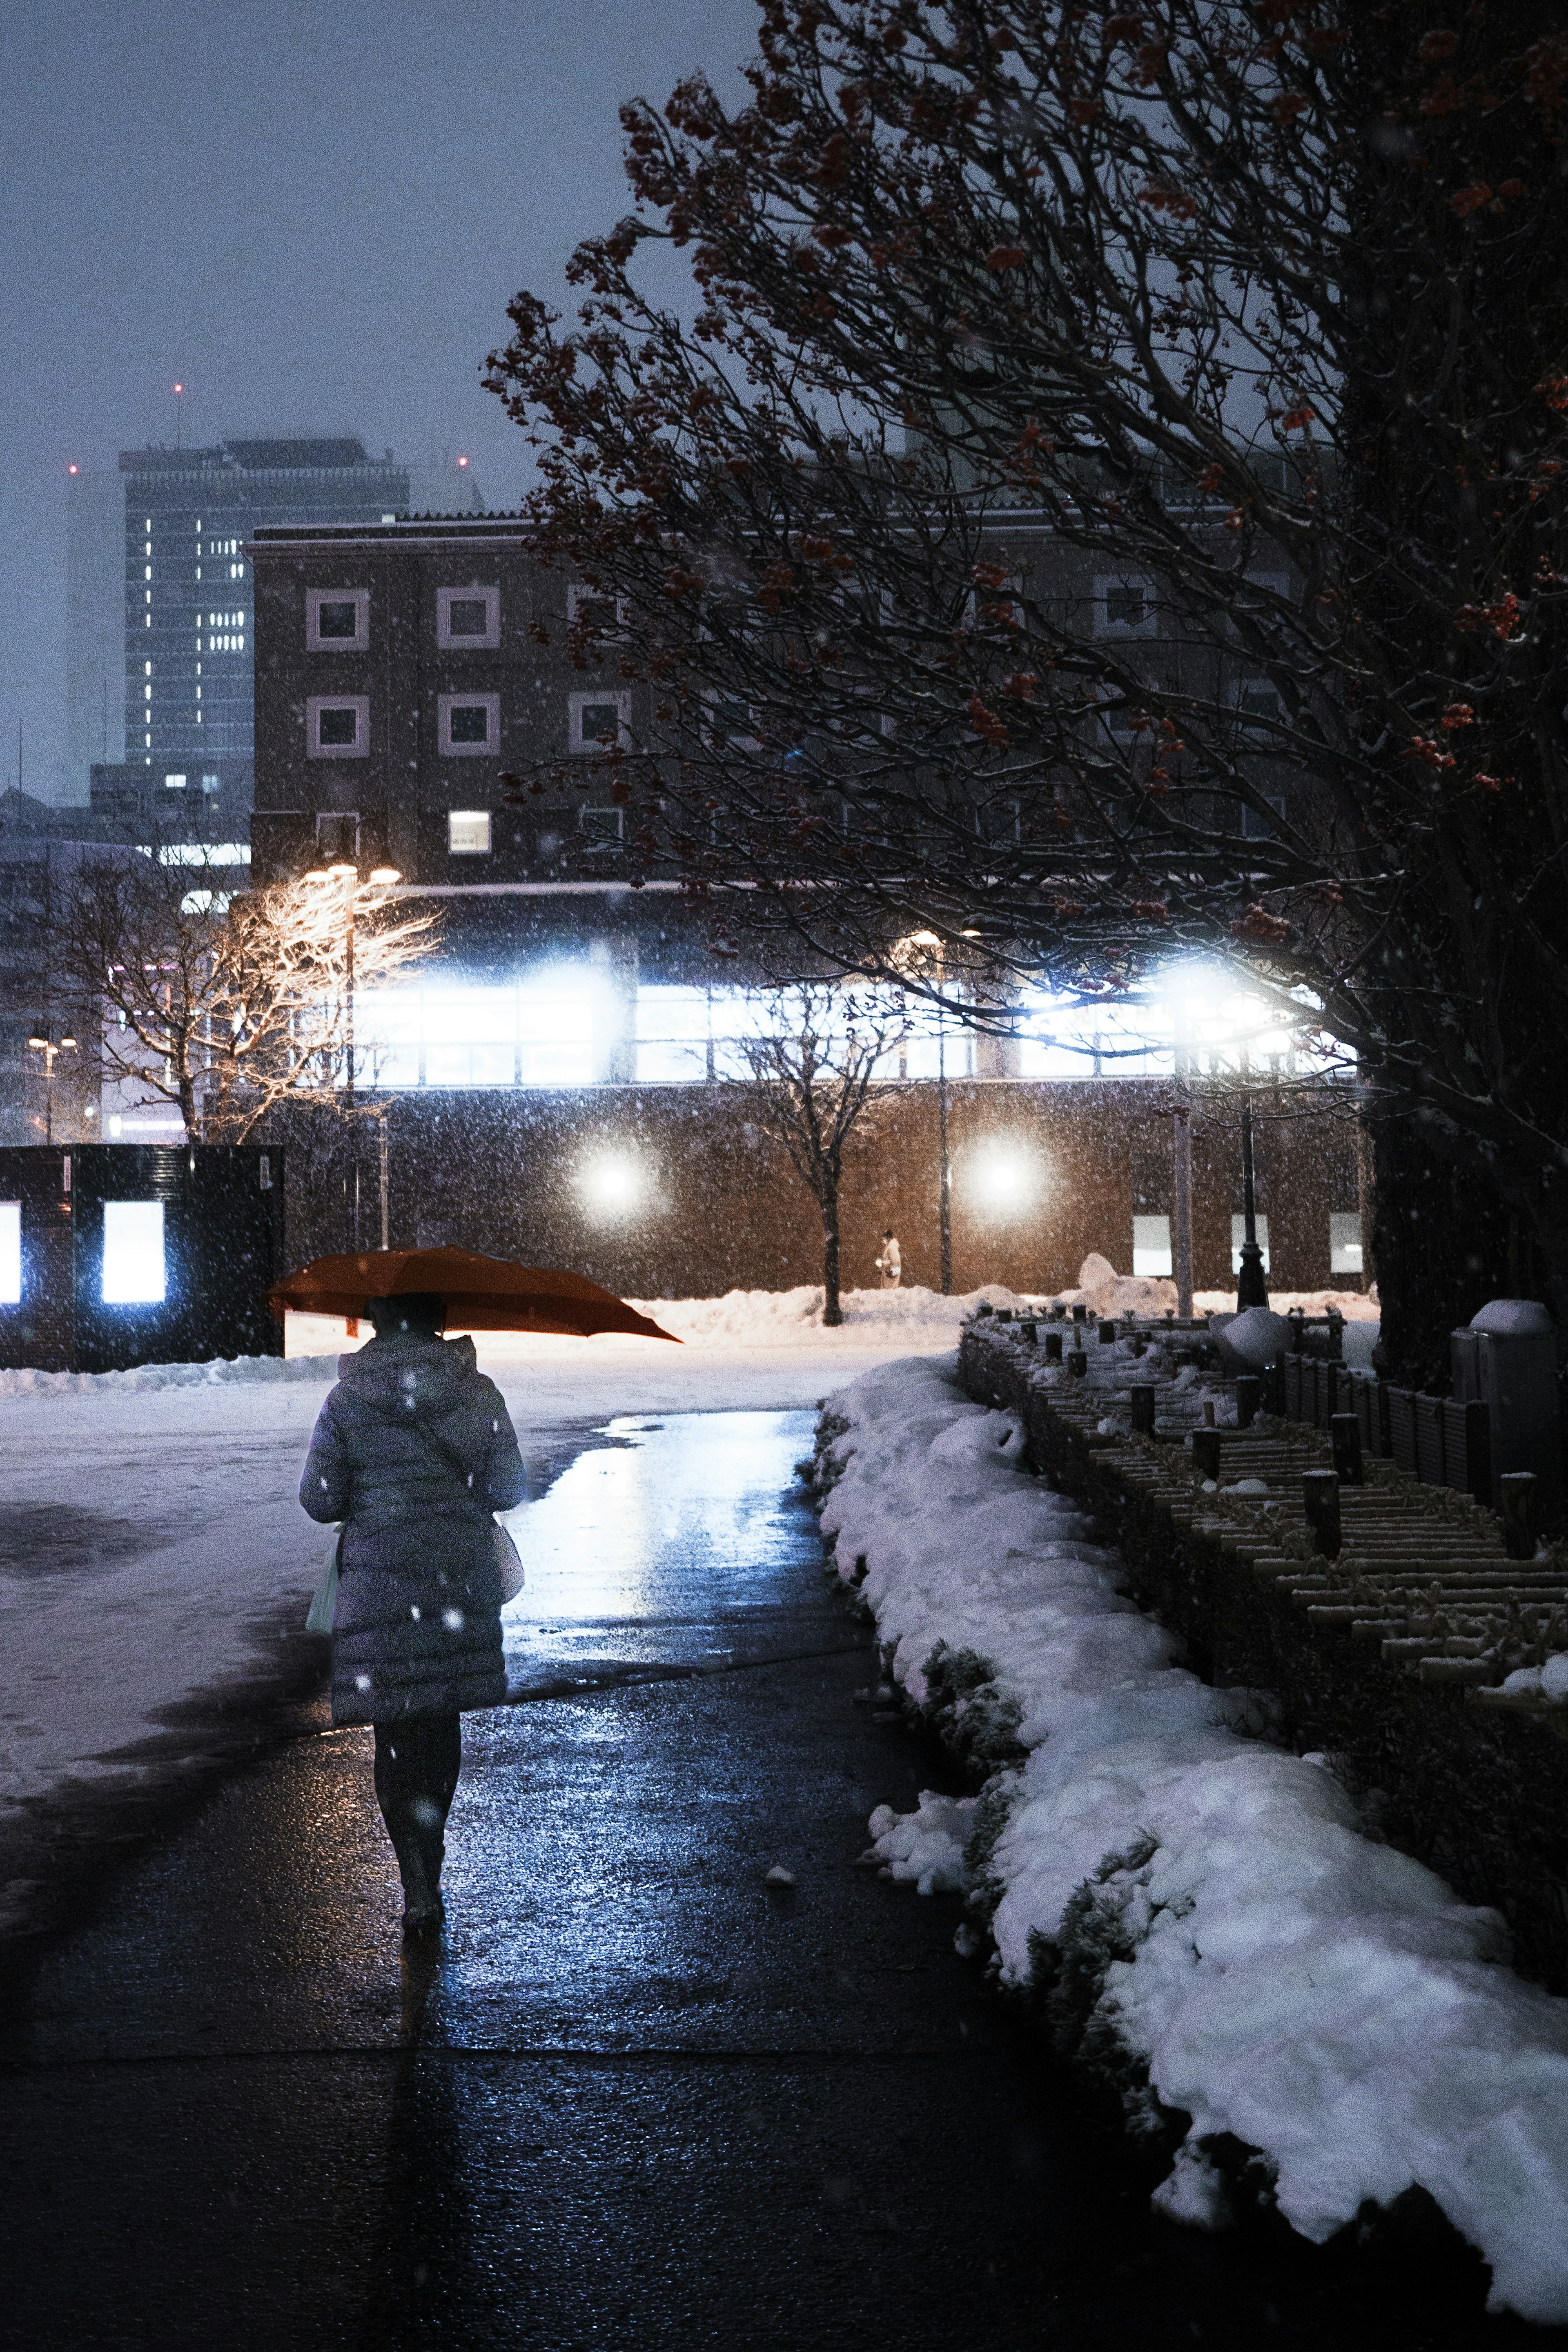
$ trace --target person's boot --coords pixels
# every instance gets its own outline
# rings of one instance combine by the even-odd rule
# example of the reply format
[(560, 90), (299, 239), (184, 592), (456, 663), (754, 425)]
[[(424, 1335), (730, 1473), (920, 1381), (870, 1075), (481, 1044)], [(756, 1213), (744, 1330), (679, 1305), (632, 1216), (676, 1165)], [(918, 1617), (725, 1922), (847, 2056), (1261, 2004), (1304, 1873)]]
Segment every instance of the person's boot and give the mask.
[(395, 1844), (405, 1896), (403, 1924), (405, 1934), (426, 1933), (440, 1926), (445, 1915), (438, 1887), (444, 1858), (444, 1819), (438, 1807), (426, 1799), (415, 1801), (409, 1809), (413, 1818)]

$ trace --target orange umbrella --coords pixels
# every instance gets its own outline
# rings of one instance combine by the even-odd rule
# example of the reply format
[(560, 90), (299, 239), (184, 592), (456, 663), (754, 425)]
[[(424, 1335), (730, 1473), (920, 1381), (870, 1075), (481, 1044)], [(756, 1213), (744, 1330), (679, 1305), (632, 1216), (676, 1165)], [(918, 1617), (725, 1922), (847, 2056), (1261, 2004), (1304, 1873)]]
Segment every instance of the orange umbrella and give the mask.
[(537, 1269), (452, 1247), (359, 1253), (319, 1258), (278, 1283), (268, 1295), (271, 1312), (280, 1320), (287, 1310), (354, 1318), (363, 1313), (368, 1299), (412, 1293), (438, 1294), (446, 1304), (448, 1322), (458, 1328), (580, 1335), (615, 1330), (674, 1340), (675, 1337), (593, 1282), (570, 1272)]

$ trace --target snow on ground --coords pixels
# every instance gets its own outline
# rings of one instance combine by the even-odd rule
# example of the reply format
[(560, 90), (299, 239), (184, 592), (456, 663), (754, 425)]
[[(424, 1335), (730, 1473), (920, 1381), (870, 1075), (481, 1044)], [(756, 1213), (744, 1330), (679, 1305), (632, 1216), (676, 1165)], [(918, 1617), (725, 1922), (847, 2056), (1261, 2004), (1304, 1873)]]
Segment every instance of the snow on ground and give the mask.
[[(1020, 1424), (963, 1399), (944, 1363), (919, 1359), (866, 1372), (829, 1402), (827, 1475), (841, 1471), (821, 1513), (842, 1576), (858, 1574), (903, 1689), (984, 1755), (1026, 1749), (1026, 1762), (995, 1772), (976, 1810), (984, 1828), (969, 1847), (971, 1906), (989, 1918), (1002, 1980), (1026, 1986), (1044, 1951), (1065, 1958), (1094, 2002), (1091, 2024), (1142, 2063), (1157, 2100), (1193, 2118), (1175, 2168), (1156, 2200), (1171, 2216), (1214, 2227), (1225, 2219), (1225, 2187), (1205, 2149), (1227, 2133), (1267, 2155), (1281, 2211), (1310, 2240), (1325, 2241), (1371, 2199), (1384, 2206), (1419, 2182), (1493, 2266), (1492, 2303), (1543, 2323), (1568, 2319), (1568, 2006), (1510, 1973), (1500, 1917), (1463, 1904), (1434, 1872), (1362, 1834), (1356, 1809), (1323, 1764), (1268, 1744), (1268, 1695), (1208, 1688), (1175, 1663), (1176, 1643), (1119, 1591), (1119, 1562), (1069, 1501), (1019, 1473)], [(896, 1876), (948, 1883), (961, 1826), (945, 1800), (926, 1797), (918, 1815), (873, 1814), (874, 1851)]]
[[(280, 1634), (299, 1629), (332, 1539), (300, 1511), (296, 1488), (311, 1427), (347, 1340), (342, 1322), (290, 1317), (287, 1357), (202, 1365), (153, 1365), (96, 1376), (0, 1371), (0, 1436), (7, 1468), (0, 1513), (0, 1636), (5, 1664), (0, 1709), (0, 1927), (24, 1919), (47, 1818), (165, 1778), (200, 1746), (195, 1735), (163, 1721), (172, 1708), (277, 1675)], [(820, 1328), (821, 1292), (731, 1293), (728, 1298), (647, 1303), (686, 1345), (616, 1335), (586, 1339), (487, 1333), (476, 1335), (480, 1360), (504, 1390), (528, 1459), (548, 1461), (552, 1433), (588, 1429), (626, 1413), (800, 1408), (888, 1355), (951, 1349), (960, 1317), (984, 1295), (995, 1306), (1018, 1303), (997, 1286), (963, 1299), (916, 1291), (847, 1293), (843, 1328)], [(527, 1504), (512, 1521), (527, 1552)]]

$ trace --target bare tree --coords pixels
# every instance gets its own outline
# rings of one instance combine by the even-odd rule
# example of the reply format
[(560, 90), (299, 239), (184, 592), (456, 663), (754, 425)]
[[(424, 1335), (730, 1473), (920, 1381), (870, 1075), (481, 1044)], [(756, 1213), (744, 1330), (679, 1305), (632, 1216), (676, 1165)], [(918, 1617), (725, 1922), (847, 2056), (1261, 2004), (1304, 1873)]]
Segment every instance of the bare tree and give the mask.
[(188, 1136), (242, 1140), (279, 1103), (311, 1103), (333, 1110), (352, 1107), (351, 1057), (353, 982), (383, 984), (423, 958), (435, 943), (436, 918), (403, 912), (388, 889), (342, 871), (229, 897), (216, 887), (223, 872), (189, 845), (165, 845), (85, 861), (56, 898), (50, 924), (53, 964), (77, 1003), (87, 1051), (98, 1053), (104, 1079), (177, 1107)]
[(846, 1149), (854, 1131), (865, 1142), (874, 1124), (874, 1082), (878, 1066), (909, 1033), (903, 1013), (883, 1000), (852, 993), (827, 982), (806, 982), (769, 995), (770, 1028), (742, 1043), (750, 1075), (747, 1087), (757, 1120), (779, 1141), (818, 1206), (824, 1232), (825, 1325), (841, 1325), (839, 1202)]
[[(671, 854), (704, 886), (742, 876), (734, 914), (793, 926), (810, 950), (860, 968), (916, 926), (1065, 988), (1118, 993), (1178, 950), (1246, 963), (1249, 984), (1313, 1004), (1379, 1103), (1380, 1200), (1396, 1221), (1419, 1163), (1420, 1225), (1382, 1245), (1405, 1310), (1433, 1298), (1438, 1344), (1452, 1285), (1501, 1285), (1498, 1234), (1521, 1234), (1568, 1312), (1568, 1091), (1556, 1043), (1568, 1021), (1563, 521), (1568, 485), (1568, 184), (1561, 167), (1568, 42), (1552, 0), (1504, 0), (1438, 26), (1419, 2), (1159, 0), (1111, 13), (1063, 0), (763, 0), (751, 104), (728, 111), (703, 80), (623, 112), (637, 210), (573, 261), (585, 302), (569, 331), (525, 293), (489, 380), (539, 445), (538, 543), (627, 604), (617, 660), (652, 683), (656, 718), (616, 779), (647, 856)], [(702, 300), (691, 323), (638, 283), (638, 248), (653, 237), (688, 251)], [(1113, 592), (1139, 625), (1101, 627)], [(1464, 1192), (1441, 1203), (1438, 1161)]]

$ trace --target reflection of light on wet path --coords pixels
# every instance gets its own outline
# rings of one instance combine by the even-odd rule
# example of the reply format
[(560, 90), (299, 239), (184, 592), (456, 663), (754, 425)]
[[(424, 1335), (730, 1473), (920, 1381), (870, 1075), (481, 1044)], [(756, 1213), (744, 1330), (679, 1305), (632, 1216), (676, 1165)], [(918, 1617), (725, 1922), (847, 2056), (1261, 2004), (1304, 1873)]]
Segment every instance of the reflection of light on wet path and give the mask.
[(531, 1663), (581, 1657), (586, 1646), (620, 1656), (672, 1661), (721, 1653), (784, 1600), (779, 1570), (796, 1559), (811, 1524), (803, 1511), (779, 1507), (794, 1483), (794, 1464), (809, 1446), (814, 1415), (803, 1412), (731, 1412), (616, 1420), (606, 1430), (616, 1444), (583, 1454), (540, 1500), (521, 1507), (508, 1521), (528, 1573), (525, 1590), (506, 1613), (507, 1649), (514, 1674)]

